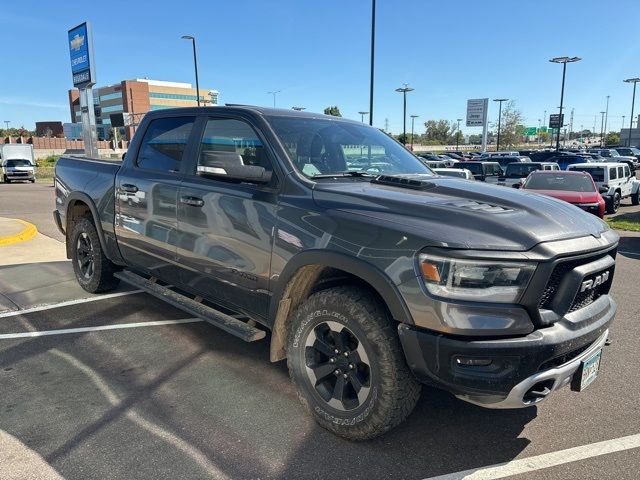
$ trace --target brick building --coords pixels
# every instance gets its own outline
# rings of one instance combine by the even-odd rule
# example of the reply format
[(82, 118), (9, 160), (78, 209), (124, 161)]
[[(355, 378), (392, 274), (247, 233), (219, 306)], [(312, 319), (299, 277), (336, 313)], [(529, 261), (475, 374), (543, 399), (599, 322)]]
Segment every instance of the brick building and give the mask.
[[(125, 80), (119, 83), (102, 87), (94, 88), (94, 105), (98, 134), (98, 138), (106, 138), (110, 127), (110, 114), (124, 112), (133, 114), (134, 123), (138, 124), (143, 114), (151, 110), (176, 107), (197, 106), (196, 90), (191, 84), (147, 79), (136, 79), (134, 80)], [(71, 119), (72, 123), (81, 123), (79, 92), (76, 88), (68, 91)], [(199, 95), (201, 105), (218, 105), (218, 90), (200, 88)], [(129, 140), (133, 133), (133, 127), (128, 127), (125, 135)]]

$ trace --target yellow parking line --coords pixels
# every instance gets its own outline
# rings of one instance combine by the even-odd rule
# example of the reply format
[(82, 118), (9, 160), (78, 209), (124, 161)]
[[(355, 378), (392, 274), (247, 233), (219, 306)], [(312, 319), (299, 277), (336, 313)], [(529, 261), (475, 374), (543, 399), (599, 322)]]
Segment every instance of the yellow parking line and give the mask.
[(24, 226), (23, 230), (16, 234), (0, 236), (0, 247), (9, 245), (32, 239), (38, 233), (36, 226), (28, 222), (18, 219), (12, 219), (12, 220), (21, 224)]

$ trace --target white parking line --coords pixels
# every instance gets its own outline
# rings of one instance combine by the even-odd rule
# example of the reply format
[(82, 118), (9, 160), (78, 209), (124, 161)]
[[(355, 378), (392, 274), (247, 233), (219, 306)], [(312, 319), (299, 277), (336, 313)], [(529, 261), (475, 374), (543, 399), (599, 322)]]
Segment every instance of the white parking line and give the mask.
[(558, 451), (531, 457), (519, 459), (504, 463), (429, 478), (425, 480), (490, 480), (504, 478), (515, 475), (539, 470), (603, 455), (636, 448), (640, 448), (640, 434), (628, 436)]
[(130, 323), (107, 325), (91, 327), (83, 327), (62, 329), (38, 331), (33, 331), (16, 333), (0, 334), (0, 340), (38, 337), (54, 335), (70, 334), (110, 330), (146, 327), (179, 324), (202, 322), (203, 320), (199, 318), (188, 318), (190, 319), (167, 320)]
[(4, 318), (16, 316), (24, 314), (42, 311), (68, 306), (92, 302), (135, 294), (143, 292), (141, 290), (136, 290), (132, 291), (120, 292), (110, 294), (106, 294), (94, 297), (65, 301), (57, 303), (37, 306), (19, 310), (0, 313), (0, 318)]

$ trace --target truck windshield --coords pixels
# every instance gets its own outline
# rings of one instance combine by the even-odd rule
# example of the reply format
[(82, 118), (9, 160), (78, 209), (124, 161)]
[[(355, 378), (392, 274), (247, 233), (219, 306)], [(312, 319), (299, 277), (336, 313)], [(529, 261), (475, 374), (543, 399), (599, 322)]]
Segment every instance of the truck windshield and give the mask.
[(588, 175), (545, 174), (534, 174), (529, 176), (524, 186), (525, 189), (542, 190), (568, 191), (579, 192), (595, 192), (595, 188)]
[(8, 167), (25, 167), (32, 166), (31, 162), (29, 160), (17, 159), (11, 159), (6, 161), (5, 165)]
[(432, 171), (401, 145), (379, 130), (365, 125), (354, 124), (350, 122), (299, 117), (283, 117), (275, 116), (270, 118), (270, 122), (276, 134), (284, 145), (294, 166), (304, 175), (310, 178), (319, 178), (335, 176), (355, 176), (360, 177), (370, 175), (422, 174), (433, 175)]

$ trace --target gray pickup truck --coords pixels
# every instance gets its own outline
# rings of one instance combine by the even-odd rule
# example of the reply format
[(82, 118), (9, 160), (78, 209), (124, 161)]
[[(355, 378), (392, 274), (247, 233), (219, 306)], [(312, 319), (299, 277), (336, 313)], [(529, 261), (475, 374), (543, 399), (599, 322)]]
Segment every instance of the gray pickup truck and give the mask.
[(437, 175), (387, 134), (358, 122), (308, 113), (243, 106), (156, 110), (145, 115), (122, 163), (64, 156), (57, 163), (55, 179), (56, 202), (55, 221), (67, 239), (67, 252), (81, 287), (90, 292), (106, 292), (123, 280), (244, 340), (270, 342), (271, 361), (286, 360), (301, 400), (321, 426), (345, 438), (360, 440), (378, 436), (402, 422), (414, 408), (424, 383), (445, 389), (461, 399), (489, 408), (518, 408), (540, 404), (555, 390), (569, 385), (580, 392), (595, 379), (616, 306), (609, 293), (613, 278), (618, 236), (600, 220), (567, 203), (517, 190)]

